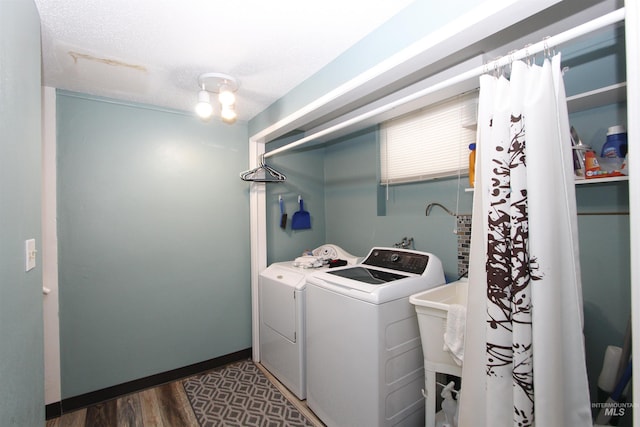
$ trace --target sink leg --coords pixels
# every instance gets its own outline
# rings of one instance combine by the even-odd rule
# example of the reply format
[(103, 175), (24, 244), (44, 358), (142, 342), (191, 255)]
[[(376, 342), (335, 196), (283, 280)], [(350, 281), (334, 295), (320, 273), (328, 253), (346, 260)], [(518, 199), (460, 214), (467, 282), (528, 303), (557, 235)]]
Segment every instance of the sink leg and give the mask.
[(425, 423), (425, 427), (435, 427), (436, 401), (436, 375), (435, 371), (425, 370), (425, 382), (426, 392)]

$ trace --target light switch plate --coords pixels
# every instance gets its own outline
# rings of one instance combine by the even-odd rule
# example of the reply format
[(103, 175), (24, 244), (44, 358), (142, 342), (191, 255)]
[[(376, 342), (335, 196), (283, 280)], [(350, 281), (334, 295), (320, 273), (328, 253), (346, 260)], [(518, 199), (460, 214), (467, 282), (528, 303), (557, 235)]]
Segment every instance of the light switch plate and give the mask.
[(36, 244), (35, 239), (30, 239), (25, 241), (25, 271), (29, 271), (36, 267)]

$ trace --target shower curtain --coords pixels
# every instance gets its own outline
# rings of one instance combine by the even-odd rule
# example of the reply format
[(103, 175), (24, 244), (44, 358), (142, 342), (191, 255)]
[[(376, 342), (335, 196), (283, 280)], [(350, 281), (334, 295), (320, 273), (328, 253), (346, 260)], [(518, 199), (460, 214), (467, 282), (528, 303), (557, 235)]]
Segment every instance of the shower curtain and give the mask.
[(473, 210), (466, 335), (459, 416), (459, 427), (501, 427), (505, 426), (576, 427), (592, 425), (582, 330), (583, 323), (574, 180), (568, 116), (559, 54), (551, 60), (546, 58), (542, 66), (516, 62), (512, 64), (510, 78), (483, 75), (480, 79), (476, 176)]

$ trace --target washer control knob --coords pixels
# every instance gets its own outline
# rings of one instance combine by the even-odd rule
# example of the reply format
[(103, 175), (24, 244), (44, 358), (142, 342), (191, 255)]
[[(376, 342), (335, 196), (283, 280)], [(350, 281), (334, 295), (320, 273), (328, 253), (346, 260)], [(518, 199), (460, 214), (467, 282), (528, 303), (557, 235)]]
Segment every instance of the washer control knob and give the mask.
[(396, 262), (399, 261), (400, 257), (399, 254), (395, 253), (391, 255), (391, 260), (392, 262)]

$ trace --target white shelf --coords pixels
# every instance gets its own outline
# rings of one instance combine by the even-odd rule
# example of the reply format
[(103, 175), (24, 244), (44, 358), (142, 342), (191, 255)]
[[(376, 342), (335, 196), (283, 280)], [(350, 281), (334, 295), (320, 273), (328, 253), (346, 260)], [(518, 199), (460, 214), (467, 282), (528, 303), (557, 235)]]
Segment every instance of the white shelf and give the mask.
[[(576, 185), (604, 183), (613, 182), (628, 181), (628, 176), (617, 176), (613, 177), (596, 178), (588, 179), (575, 179), (575, 183)], [(475, 188), (469, 187), (471, 188), (465, 188), (464, 192), (473, 192)]]
[[(567, 105), (569, 113), (581, 111), (602, 106), (626, 101), (627, 90), (627, 86), (626, 82), (622, 82), (590, 91), (567, 97)], [(575, 180), (575, 185), (604, 183), (622, 181), (628, 181), (628, 176), (619, 176), (615, 177), (608, 177), (587, 179), (581, 178)]]
[(567, 97), (567, 102), (568, 112), (571, 113), (586, 110), (597, 107), (610, 104), (622, 102), (626, 101), (626, 89), (627, 85), (625, 81), (622, 83), (614, 84), (609, 86), (578, 94), (573, 96)]
[(617, 176), (613, 177), (594, 178), (590, 179), (576, 179), (575, 182), (576, 185), (583, 184), (592, 184), (612, 182), (621, 181), (628, 181), (628, 176)]

